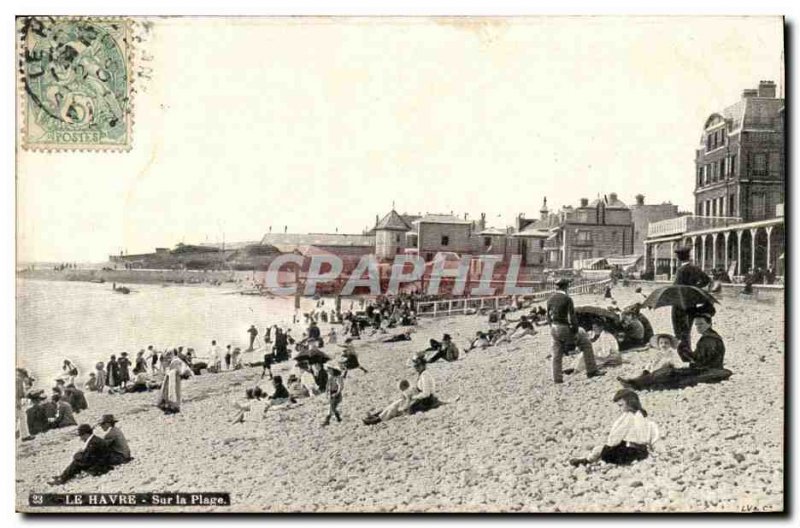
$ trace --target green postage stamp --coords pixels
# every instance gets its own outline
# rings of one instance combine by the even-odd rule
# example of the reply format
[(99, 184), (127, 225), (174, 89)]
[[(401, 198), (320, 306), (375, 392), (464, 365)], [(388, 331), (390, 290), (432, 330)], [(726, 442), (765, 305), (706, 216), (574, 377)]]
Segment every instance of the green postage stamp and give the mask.
[(18, 89), (21, 96), (18, 117), (18, 126), (22, 148), (36, 150), (129, 150), (131, 146), (131, 129), (132, 121), (131, 88), (132, 75), (131, 64), (131, 26), (125, 19), (101, 18), (49, 17), (19, 17), (16, 22), (19, 38)]

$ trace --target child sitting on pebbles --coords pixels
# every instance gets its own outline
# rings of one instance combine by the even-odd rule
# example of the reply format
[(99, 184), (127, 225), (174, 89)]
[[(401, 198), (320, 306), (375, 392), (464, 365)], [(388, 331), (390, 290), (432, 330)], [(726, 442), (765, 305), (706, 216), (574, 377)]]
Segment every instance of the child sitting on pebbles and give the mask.
[(647, 418), (647, 413), (641, 405), (638, 395), (630, 389), (621, 389), (615, 394), (613, 401), (619, 403), (623, 411), (621, 416), (612, 424), (610, 432), (604, 445), (596, 447), (587, 457), (570, 459), (570, 465), (577, 466), (590, 464), (601, 460), (607, 463), (622, 465), (627, 465), (633, 462), (646, 459), (659, 437), (659, 431), (655, 423)]

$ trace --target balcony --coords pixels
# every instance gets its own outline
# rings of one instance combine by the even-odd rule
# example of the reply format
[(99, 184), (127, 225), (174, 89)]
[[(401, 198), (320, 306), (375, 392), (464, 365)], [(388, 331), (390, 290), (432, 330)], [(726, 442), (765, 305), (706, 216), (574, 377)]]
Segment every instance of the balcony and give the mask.
[(688, 215), (656, 222), (650, 223), (648, 227), (648, 238), (665, 237), (665, 236), (678, 235), (688, 232), (724, 227), (742, 222), (740, 217), (716, 217), (694, 216)]

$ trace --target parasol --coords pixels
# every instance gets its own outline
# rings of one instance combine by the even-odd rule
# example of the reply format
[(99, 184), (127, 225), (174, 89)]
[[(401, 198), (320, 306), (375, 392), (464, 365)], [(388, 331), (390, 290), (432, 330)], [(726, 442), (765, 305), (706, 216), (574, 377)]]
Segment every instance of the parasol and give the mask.
[(699, 306), (710, 307), (715, 303), (720, 303), (717, 299), (707, 292), (694, 286), (682, 285), (669, 285), (657, 289), (652, 292), (642, 304), (643, 306), (654, 309), (666, 306), (674, 306), (686, 310), (694, 310)]
[(593, 323), (598, 322), (602, 323), (605, 327), (613, 332), (620, 324), (619, 316), (614, 312), (608, 309), (596, 306), (579, 306), (574, 309), (579, 326), (587, 330), (591, 330)]
[(296, 355), (294, 358), (295, 361), (304, 361), (310, 364), (322, 364), (332, 359), (329, 356), (320, 350), (316, 349), (312, 350), (305, 350)]

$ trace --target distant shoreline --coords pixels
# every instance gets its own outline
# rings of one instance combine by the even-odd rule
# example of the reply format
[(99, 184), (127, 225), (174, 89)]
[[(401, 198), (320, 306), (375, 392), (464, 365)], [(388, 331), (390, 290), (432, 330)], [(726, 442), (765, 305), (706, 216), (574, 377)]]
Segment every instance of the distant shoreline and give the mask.
[(180, 286), (225, 286), (239, 288), (252, 285), (253, 272), (236, 271), (143, 270), (139, 269), (128, 270), (78, 269), (70, 269), (59, 271), (47, 269), (17, 271), (17, 278), (53, 281), (76, 282), (98, 282), (124, 284), (162, 284)]

